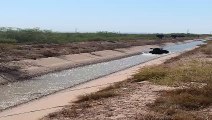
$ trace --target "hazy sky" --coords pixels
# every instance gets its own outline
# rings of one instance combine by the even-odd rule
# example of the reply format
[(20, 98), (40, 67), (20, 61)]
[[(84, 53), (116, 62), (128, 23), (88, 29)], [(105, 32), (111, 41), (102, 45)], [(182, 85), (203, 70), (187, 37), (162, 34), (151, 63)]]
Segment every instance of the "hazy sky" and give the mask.
[(132, 32), (143, 33), (159, 33), (166, 32), (164, 33), (177, 32), (186, 32), (188, 28), (192, 33), (210, 33), (212, 30), (212, 0), (0, 0), (0, 26), (9, 27), (30, 28), (35, 27), (39, 27), (42, 29), (50, 29), (54, 31), (75, 31), (75, 28), (78, 28), (78, 31), (83, 32), (108, 31)]

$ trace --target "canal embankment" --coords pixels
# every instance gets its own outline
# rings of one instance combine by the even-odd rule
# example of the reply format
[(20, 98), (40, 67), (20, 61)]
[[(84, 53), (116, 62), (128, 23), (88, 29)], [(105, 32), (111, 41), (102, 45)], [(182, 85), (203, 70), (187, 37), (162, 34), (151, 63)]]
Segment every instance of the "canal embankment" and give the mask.
[[(103, 77), (87, 82), (83, 84), (80, 84), (76, 86), (56, 93), (51, 95), (49, 95), (40, 99), (34, 100), (25, 104), (20, 105), (16, 107), (6, 110), (0, 113), (0, 117), (1, 116), (13, 115), (15, 116), (2, 117), (1, 120), (9, 120), (13, 119), (20, 120), (37, 120), (43, 117), (44, 116), (56, 111), (61, 110), (61, 107), (54, 107), (57, 106), (63, 106), (73, 104), (70, 102), (72, 102), (78, 99), (78, 96), (91, 93), (96, 92), (116, 82), (124, 81), (125, 80), (131, 78), (132, 75), (136, 73), (142, 68), (150, 66), (157, 65), (161, 64), (168, 60), (181, 54), (182, 53), (174, 53), (176, 54), (172, 54), (155, 59), (141, 64), (121, 71), (111, 74), (107, 76)], [(33, 111), (35, 110), (39, 110), (35, 112), (29, 112), (28, 114), (28, 111)], [(15, 115), (17, 113), (25, 113), (23, 114)]]
[(99, 63), (118, 59), (135, 55), (141, 54), (142, 52), (149, 51), (150, 48), (155, 47), (159, 47), (159, 45), (145, 45), (143, 46), (136, 46), (127, 48), (123, 48), (111, 50), (107, 50), (99, 51), (88, 53), (72, 54), (68, 55), (64, 55), (56, 57), (52, 57), (36, 59), (36, 60), (31, 59), (27, 59), (18, 61), (14, 61), (10, 62), (5, 65), (7, 69), (8, 72), (0, 75), (0, 84), (5, 84), (9, 82), (13, 82), (17, 81), (24, 80), (49, 73), (63, 70), (68, 69), (79, 67), (87, 65)]
[[(25, 103), (29, 101), (37, 99), (57, 92), (89, 81), (120, 71), (152, 60), (162, 57), (167, 56), (165, 55), (154, 55), (146, 53), (142, 53), (137, 55), (136, 55), (119, 59), (95, 64), (88, 65), (65, 70), (58, 72), (51, 73), (41, 76), (36, 77), (23, 81), (21, 81), (9, 83), (5, 85), (1, 85), (0, 90), (1, 91), (0, 98), (0, 109), (2, 110), (21, 104)], [(191, 41), (189, 42), (180, 44), (170, 45), (165, 46), (163, 47), (170, 51), (170, 52), (171, 53), (167, 55), (174, 54), (184, 52), (187, 50), (192, 49), (203, 43), (202, 41)]]

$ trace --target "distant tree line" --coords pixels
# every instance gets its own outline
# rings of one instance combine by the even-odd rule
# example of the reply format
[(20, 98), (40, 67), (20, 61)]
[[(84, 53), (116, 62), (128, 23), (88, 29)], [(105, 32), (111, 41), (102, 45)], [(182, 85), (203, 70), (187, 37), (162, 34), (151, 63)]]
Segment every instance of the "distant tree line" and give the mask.
[[(139, 40), (137, 39), (144, 40), (151, 40), (159, 38), (162, 39), (165, 37), (170, 37), (174, 38), (179, 37), (184, 37), (184, 36), (188, 37), (188, 35), (184, 34), (174, 34), (170, 36), (170, 33), (169, 35), (157, 34), (123, 34), (111, 32), (104, 31), (93, 33), (68, 33), (54, 32), (50, 30), (42, 30), (38, 28), (28, 29), (24, 29), (8, 27), (1, 27), (0, 30), (0, 43), (67, 43), (72, 42), (91, 41), (108, 41), (127, 40)], [(191, 34), (193, 35), (189, 35), (189, 37), (194, 37), (195, 35)]]
[(156, 37), (160, 39), (166, 38), (165, 37), (174, 39), (178, 38), (191, 37), (199, 37), (199, 35), (195, 34), (186, 34), (182, 33), (178, 34), (174, 33), (175, 34), (157, 34)]

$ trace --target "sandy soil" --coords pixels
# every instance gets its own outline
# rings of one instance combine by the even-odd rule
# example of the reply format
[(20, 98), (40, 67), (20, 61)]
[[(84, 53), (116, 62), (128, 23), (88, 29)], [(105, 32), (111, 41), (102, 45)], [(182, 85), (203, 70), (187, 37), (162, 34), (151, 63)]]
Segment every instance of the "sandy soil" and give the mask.
[[(38, 100), (33, 101), (26, 104), (21, 105), (6, 111), (0, 113), (0, 116), (4, 116), (6, 115), (20, 113), (34, 110), (39, 109), (43, 109), (53, 107), (55, 106), (68, 105), (70, 104), (70, 101), (75, 101), (79, 95), (85, 94), (98, 91), (98, 90), (108, 86), (109, 83), (112, 83), (125, 80), (131, 77), (131, 75), (135, 74), (140, 68), (151, 65), (161, 64), (167, 60), (171, 58), (180, 55), (178, 54), (173, 54), (166, 56), (140, 65), (133, 67), (123, 71), (118, 72), (102, 78), (97, 79), (81, 85), (66, 90), (40, 99)], [(13, 116), (2, 118), (0, 119), (3, 120), (14, 120), (12, 119), (21, 120), (36, 120), (50, 113), (60, 110), (60, 109), (56, 108), (58, 109), (52, 109), (43, 111), (24, 114), (17, 116)], [(95, 86), (97, 85), (102, 85), (104, 86), (95, 87), (87, 89), (83, 89), (75, 91), (72, 91), (70, 90), (83, 88), (86, 87)], [(103, 84), (107, 84), (108, 85), (103, 85)]]
[[(74, 113), (73, 117), (67, 118), (67, 120), (130, 120), (135, 120), (140, 118), (144, 115), (149, 113), (150, 112), (146, 106), (151, 103), (153, 103), (161, 92), (161, 91), (174, 89), (174, 88), (163, 86), (153, 85), (153, 84), (146, 81), (143, 81), (145, 82), (125, 84), (124, 88), (118, 90), (119, 96), (114, 97), (107, 99), (102, 99), (98, 101), (89, 102), (89, 107), (79, 108), (76, 107), (78, 113)], [(53, 120), (64, 120), (66, 119), (66, 118), (61, 116)], [(42, 120), (52, 120), (51, 118), (45, 118)]]

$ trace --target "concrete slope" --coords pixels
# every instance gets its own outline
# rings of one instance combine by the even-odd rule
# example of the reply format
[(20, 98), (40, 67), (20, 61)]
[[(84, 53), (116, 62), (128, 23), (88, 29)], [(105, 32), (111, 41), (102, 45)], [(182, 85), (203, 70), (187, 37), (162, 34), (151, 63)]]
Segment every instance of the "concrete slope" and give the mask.
[[(41, 109), (51, 108), (57, 106), (70, 105), (70, 102), (78, 99), (76, 98), (80, 95), (86, 94), (90, 93), (95, 92), (105, 87), (109, 86), (109, 84), (125, 80), (129, 78), (134, 74), (141, 68), (146, 66), (162, 64), (162, 63), (171, 58), (180, 55), (178, 54), (172, 54), (144, 63), (139, 65), (110, 75), (91, 81), (84, 84), (81, 84), (72, 88), (47, 96), (37, 100), (35, 100), (26, 104), (21, 105), (11, 109), (4, 111), (0, 113), (0, 120), (37, 120), (50, 113), (60, 110), (62, 108), (56, 108), (52, 109), (42, 110)], [(24, 114), (16, 115), (12, 116), (8, 116), (6, 115), (16, 114), (18, 113), (26, 113)], [(40, 110), (42, 111), (30, 112), (28, 111), (33, 111), (35, 110)], [(98, 86), (96, 87), (91, 87), (93, 86)]]
[(57, 57), (42, 58), (40, 59), (34, 60), (28, 59), (30, 60), (24, 60), (15, 62), (11, 62), (11, 64), (19, 66), (21, 68), (21, 72), (26, 73), (22, 75), (23, 79), (25, 74), (26, 76), (27, 77), (33, 77), (45, 74), (52, 72), (57, 71), (68, 69), (81, 66), (92, 64), (103, 62), (111, 60), (119, 59), (124, 57), (128, 57), (133, 55), (140, 54), (143, 52), (148, 51), (152, 47), (158, 47), (155, 45), (147, 45), (143, 46), (138, 46), (127, 48), (111, 50), (96, 51), (96, 52), (89, 53), (73, 54), (69, 55), (65, 55)]

